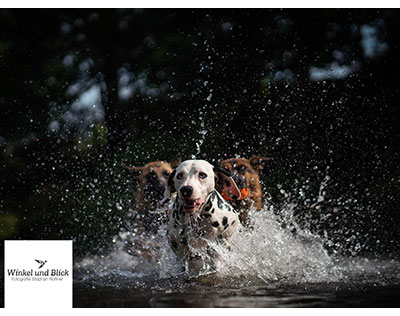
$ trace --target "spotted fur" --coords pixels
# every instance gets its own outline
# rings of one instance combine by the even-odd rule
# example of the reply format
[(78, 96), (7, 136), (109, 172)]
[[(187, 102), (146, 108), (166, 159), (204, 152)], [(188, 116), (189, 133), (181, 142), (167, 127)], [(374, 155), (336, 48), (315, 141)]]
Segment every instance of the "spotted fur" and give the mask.
[(212, 245), (219, 244), (227, 245), (237, 228), (238, 222), (238, 215), (231, 205), (225, 202), (218, 192), (214, 190), (208, 196), (199, 211), (194, 214), (178, 213), (181, 208), (178, 200), (175, 201), (175, 206), (170, 218), (168, 229), (168, 239), (172, 249), (177, 256), (182, 262), (187, 261), (189, 265), (189, 270), (196, 271), (200, 271), (206, 266), (215, 267), (215, 260), (218, 259)]

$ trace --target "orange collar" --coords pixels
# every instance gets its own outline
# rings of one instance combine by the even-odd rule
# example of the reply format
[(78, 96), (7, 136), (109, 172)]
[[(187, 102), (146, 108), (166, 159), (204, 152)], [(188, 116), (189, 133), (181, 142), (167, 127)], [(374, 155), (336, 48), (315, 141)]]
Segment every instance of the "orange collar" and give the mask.
[(233, 199), (229, 197), (228, 196), (225, 192), (223, 189), (221, 196), (222, 195), (224, 199), (229, 201), (230, 199), (230, 201), (235, 200), (242, 200), (248, 197), (248, 187), (245, 187), (240, 190), (241, 194), (239, 198), (237, 199)]

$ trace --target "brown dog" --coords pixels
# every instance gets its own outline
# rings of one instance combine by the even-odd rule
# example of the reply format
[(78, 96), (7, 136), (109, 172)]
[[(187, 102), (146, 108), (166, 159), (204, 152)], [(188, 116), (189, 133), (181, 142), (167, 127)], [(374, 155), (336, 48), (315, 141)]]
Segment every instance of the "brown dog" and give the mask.
[(138, 183), (135, 195), (134, 209), (136, 210), (140, 218), (139, 219), (145, 230), (156, 232), (162, 218), (162, 214), (156, 214), (157, 203), (162, 199), (169, 175), (171, 174), (173, 170), (170, 163), (162, 161), (153, 161), (155, 162), (150, 162), (143, 166), (139, 167), (125, 167), (137, 177)]
[(239, 219), (244, 226), (249, 224), (248, 210), (252, 203), (257, 211), (261, 209), (263, 205), (263, 195), (259, 177), (259, 173), (264, 167), (265, 162), (270, 160), (273, 158), (254, 156), (249, 159), (241, 158), (233, 158), (221, 161), (219, 165), (227, 171), (228, 171), (239, 187), (247, 185), (248, 187), (248, 194), (247, 198), (241, 201), (232, 201), (232, 203), (239, 212)]
[(173, 170), (174, 166), (180, 163), (180, 158), (170, 162), (158, 161), (150, 162), (143, 166), (137, 167), (130, 167), (124, 166), (132, 175), (135, 182), (137, 183), (134, 202), (132, 206), (134, 211), (128, 215), (132, 216), (133, 221), (126, 223), (129, 234), (124, 236), (124, 247), (127, 252), (145, 262), (151, 262), (153, 259), (153, 253), (159, 251), (159, 244), (157, 240), (160, 236), (156, 234), (160, 226), (168, 221), (168, 214), (161, 212), (157, 209), (158, 203), (163, 196), (168, 179)]

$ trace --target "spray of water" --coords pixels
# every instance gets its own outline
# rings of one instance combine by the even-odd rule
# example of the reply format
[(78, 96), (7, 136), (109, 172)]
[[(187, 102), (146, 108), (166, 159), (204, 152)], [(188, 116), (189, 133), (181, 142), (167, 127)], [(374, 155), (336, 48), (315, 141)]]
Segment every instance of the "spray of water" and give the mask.
[[(309, 229), (300, 227), (293, 216), (293, 210), (296, 205), (294, 201), (287, 200), (284, 205), (276, 206), (267, 200), (260, 211), (250, 210), (252, 220), (249, 228), (241, 227), (231, 242), (230, 251), (220, 245), (215, 248), (223, 259), (219, 265), (217, 273), (209, 274), (205, 273), (206, 283), (218, 279), (219, 285), (232, 286), (243, 286), (256, 285), (275, 286), (316, 283), (363, 283), (384, 285), (400, 283), (400, 263), (394, 260), (381, 260), (358, 257), (349, 258), (328, 252), (325, 247), (327, 240), (322, 236), (312, 233)], [(154, 282), (183, 276), (181, 268), (167, 242), (165, 227), (161, 227), (156, 234), (140, 234), (130, 231), (124, 231), (113, 238), (114, 246), (111, 252), (105, 256), (90, 256), (79, 260), (75, 265), (77, 282), (91, 281), (102, 285), (122, 286), (150, 280)], [(328, 178), (322, 182), (317, 198), (310, 200), (310, 207), (314, 208), (323, 201)], [(293, 233), (293, 224), (297, 228)]]

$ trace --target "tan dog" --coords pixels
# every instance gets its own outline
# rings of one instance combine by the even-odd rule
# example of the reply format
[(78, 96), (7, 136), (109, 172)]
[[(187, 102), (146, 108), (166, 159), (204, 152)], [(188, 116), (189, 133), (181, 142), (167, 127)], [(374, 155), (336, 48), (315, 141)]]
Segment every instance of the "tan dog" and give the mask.
[(143, 166), (139, 167), (125, 167), (131, 172), (136, 176), (137, 176), (138, 184), (135, 195), (135, 199), (134, 208), (140, 217), (140, 221), (145, 230), (156, 232), (160, 224), (164, 214), (157, 214), (156, 211), (158, 202), (162, 199), (169, 176), (173, 170), (170, 163), (162, 161), (153, 161), (155, 162), (150, 162)]
[(239, 213), (239, 219), (243, 225), (248, 225), (249, 220), (248, 213), (249, 207), (253, 204), (257, 211), (261, 209), (263, 205), (263, 195), (259, 177), (259, 173), (264, 167), (265, 162), (271, 160), (272, 158), (254, 156), (249, 159), (241, 158), (233, 158), (221, 161), (219, 165), (229, 173), (234, 178), (242, 178), (239, 182), (247, 183), (248, 189), (248, 196), (245, 200), (239, 201), (232, 201), (232, 203)]

